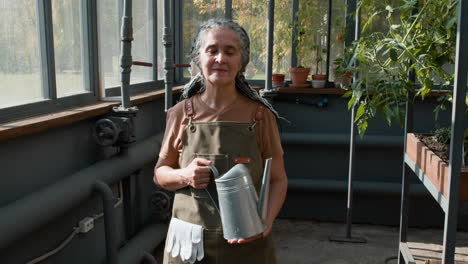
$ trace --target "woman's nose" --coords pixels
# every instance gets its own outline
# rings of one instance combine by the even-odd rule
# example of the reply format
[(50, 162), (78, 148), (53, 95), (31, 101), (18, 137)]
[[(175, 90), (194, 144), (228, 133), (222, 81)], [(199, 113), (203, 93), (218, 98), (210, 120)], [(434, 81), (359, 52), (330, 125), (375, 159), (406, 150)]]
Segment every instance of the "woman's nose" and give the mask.
[(223, 63), (225, 61), (226, 57), (226, 55), (221, 52), (220, 52), (216, 55), (216, 59), (215, 57), (217, 63)]

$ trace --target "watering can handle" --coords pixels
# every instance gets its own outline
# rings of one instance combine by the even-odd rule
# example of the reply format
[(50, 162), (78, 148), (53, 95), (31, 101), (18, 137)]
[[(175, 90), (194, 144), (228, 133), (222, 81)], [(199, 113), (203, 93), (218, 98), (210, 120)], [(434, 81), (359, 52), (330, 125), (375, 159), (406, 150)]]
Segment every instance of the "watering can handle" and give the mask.
[(210, 168), (213, 174), (215, 180), (216, 179), (219, 177), (219, 173), (217, 169), (215, 169), (217, 168), (211, 165), (207, 165), (206, 167)]
[[(221, 214), (216, 202), (215, 201), (207, 189), (206, 188), (204, 189), (207, 194), (211, 200), (219, 215), (221, 216)], [(219, 177), (219, 173), (215, 166), (209, 165), (205, 166), (209, 168), (210, 168), (213, 174), (214, 179), (218, 178)]]

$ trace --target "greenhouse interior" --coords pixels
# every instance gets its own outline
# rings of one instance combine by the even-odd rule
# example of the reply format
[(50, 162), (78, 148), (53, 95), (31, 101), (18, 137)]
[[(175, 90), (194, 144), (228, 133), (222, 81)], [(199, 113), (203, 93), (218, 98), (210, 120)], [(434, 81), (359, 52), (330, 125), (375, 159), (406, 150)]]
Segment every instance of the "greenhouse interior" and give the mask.
[(468, 264), (468, 170), (465, 165), (467, 151), (468, 0), (147, 0), (0, 0), (0, 166), (3, 172), (0, 195), (0, 264), (99, 263), (193, 263), (404, 264)]

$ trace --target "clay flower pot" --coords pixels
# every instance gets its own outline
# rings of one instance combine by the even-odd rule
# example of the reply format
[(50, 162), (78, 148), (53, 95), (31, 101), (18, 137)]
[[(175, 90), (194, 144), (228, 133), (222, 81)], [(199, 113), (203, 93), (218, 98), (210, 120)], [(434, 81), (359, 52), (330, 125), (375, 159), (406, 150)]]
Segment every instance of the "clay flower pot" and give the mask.
[(292, 85), (290, 86), (297, 87), (306, 87), (310, 85), (308, 84), (307, 83), (307, 77), (310, 71), (310, 68), (301, 68), (297, 67), (299, 68), (290, 68), (289, 70), (291, 77)]
[(327, 76), (323, 74), (313, 74), (312, 76), (312, 80), (326, 80), (326, 78)]
[(272, 83), (273, 87), (282, 87), (284, 86), (284, 82), (285, 76), (284, 74), (272, 74)]

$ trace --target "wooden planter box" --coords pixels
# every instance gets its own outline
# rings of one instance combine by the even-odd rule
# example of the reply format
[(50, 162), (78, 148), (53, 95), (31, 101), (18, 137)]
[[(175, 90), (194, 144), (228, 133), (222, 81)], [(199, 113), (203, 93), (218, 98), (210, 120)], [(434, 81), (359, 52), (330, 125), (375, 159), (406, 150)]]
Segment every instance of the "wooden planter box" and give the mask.
[[(406, 153), (413, 162), (420, 168), (433, 184), (439, 192), (441, 192), (445, 198), (447, 198), (448, 180), (448, 164), (442, 160), (430, 150), (412, 133), (407, 133), (407, 142)], [(462, 170), (460, 177), (460, 200), (464, 201), (468, 201), (468, 171)]]

